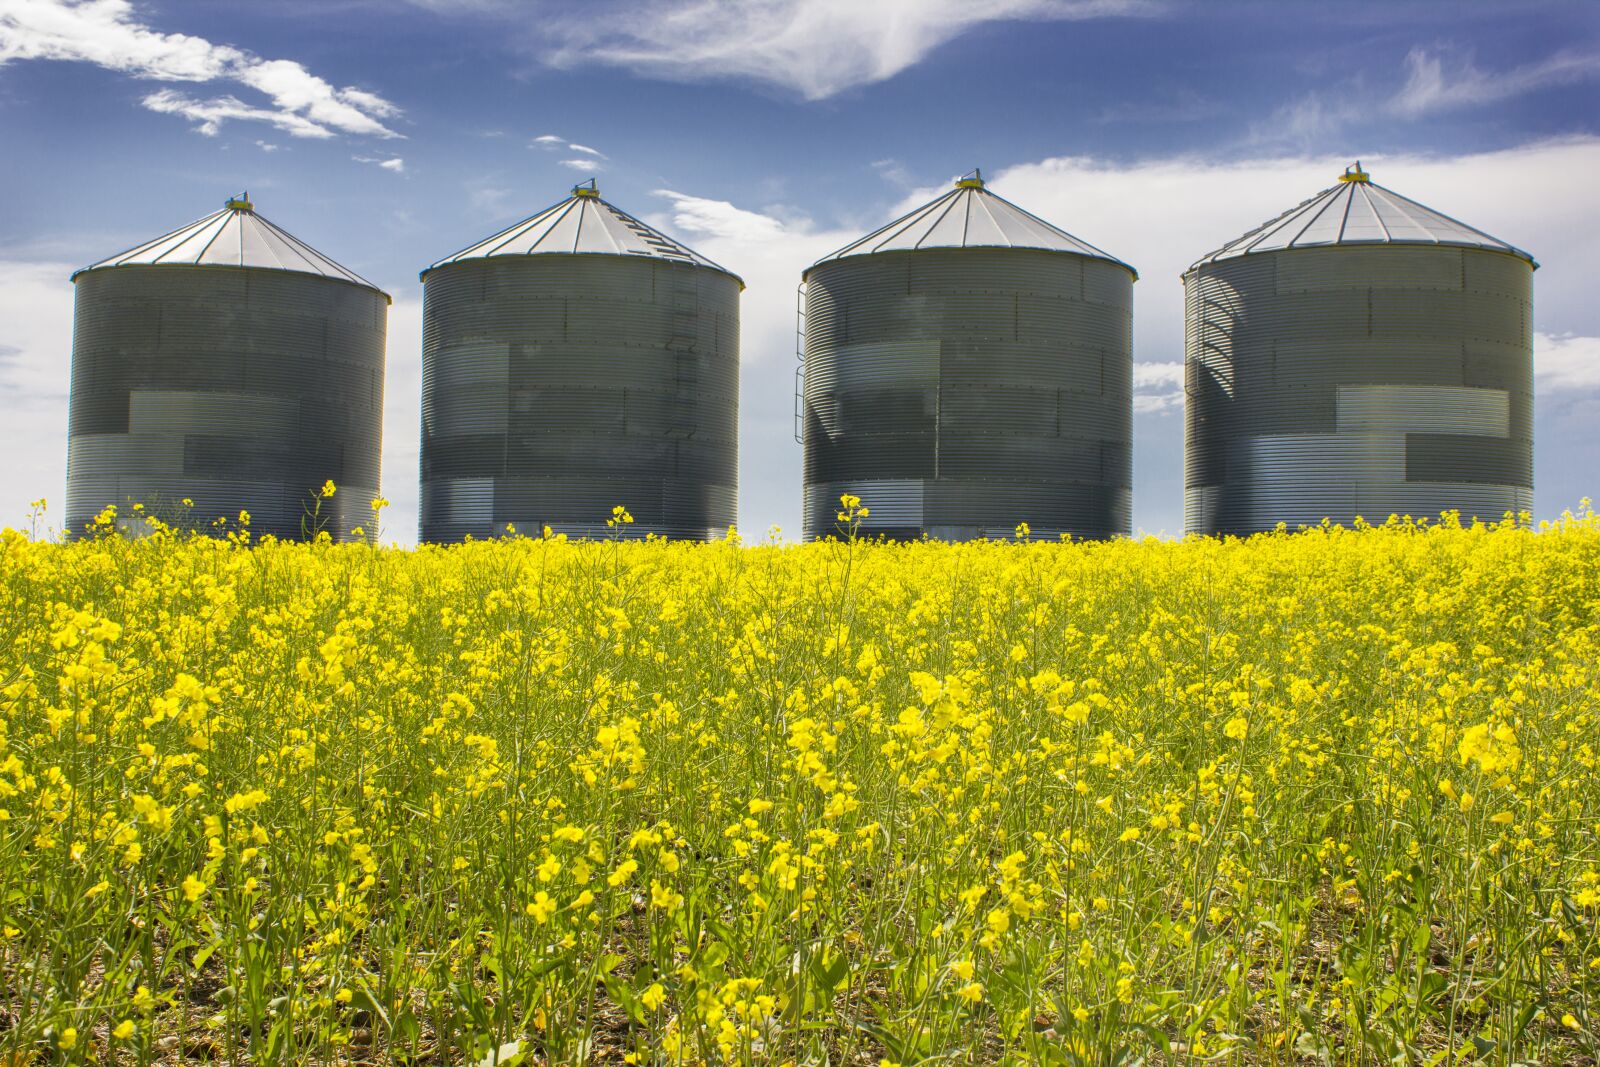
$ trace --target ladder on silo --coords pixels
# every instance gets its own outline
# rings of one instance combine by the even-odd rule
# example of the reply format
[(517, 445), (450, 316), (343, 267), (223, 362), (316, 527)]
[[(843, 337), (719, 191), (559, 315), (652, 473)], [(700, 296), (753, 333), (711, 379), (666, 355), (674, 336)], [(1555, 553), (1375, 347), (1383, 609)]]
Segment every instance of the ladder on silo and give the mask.
[(806, 284), (803, 280), (797, 287), (796, 314), (796, 353), (797, 364), (794, 374), (794, 441), (803, 444), (804, 428), (804, 386), (806, 321), (805, 304)]
[[(668, 301), (669, 319), (667, 349), (673, 353), (674, 363), (675, 396), (681, 397), (696, 393), (701, 385), (699, 350), (700, 314), (697, 271), (670, 265), (666, 269), (669, 278)], [(691, 437), (696, 429), (693, 414), (697, 405), (679, 403), (675, 408), (672, 433)]]

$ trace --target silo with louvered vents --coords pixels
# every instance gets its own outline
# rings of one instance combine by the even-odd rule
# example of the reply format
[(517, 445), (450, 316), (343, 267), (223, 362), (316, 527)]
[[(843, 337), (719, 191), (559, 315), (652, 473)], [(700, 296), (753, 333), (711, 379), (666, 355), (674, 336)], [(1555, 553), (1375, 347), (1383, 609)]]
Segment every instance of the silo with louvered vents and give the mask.
[(1372, 182), (1357, 163), (1332, 187), (1200, 260), (1186, 272), (1186, 528), (1193, 533), (1240, 534), (1333, 521), (1382, 523), (1392, 514), (1435, 519), (1446, 509), (1491, 522), (1532, 507), (1532, 274), (1537, 265), (1528, 253)]

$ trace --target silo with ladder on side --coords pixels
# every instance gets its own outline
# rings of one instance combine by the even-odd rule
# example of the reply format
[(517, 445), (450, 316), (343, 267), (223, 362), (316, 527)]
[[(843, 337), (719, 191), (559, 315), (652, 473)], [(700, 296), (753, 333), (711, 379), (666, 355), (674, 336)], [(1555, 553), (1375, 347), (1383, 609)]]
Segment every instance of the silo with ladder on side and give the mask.
[[(719, 539), (736, 521), (740, 278), (601, 198), (593, 181), (575, 187), (568, 198), (423, 270), (424, 326), (420, 538), (425, 542), (452, 542), (544, 530), (575, 536), (655, 536), (691, 540)], [(629, 526), (607, 526), (614, 505), (625, 507), (634, 520)]]

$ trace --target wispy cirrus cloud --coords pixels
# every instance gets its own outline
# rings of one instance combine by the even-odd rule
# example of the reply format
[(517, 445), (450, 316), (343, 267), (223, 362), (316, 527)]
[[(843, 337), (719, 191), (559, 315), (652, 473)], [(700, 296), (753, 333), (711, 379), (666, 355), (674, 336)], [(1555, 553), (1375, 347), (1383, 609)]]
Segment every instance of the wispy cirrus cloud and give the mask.
[(1202, 95), (1185, 87), (1168, 99), (1147, 101), (1130, 100), (1118, 102), (1103, 109), (1094, 121), (1101, 124), (1120, 123), (1187, 123), (1220, 116), (1225, 110), (1220, 101)]
[(343, 134), (391, 138), (400, 136), (383, 121), (401, 115), (400, 109), (377, 94), (355, 87), (338, 88), (294, 61), (259, 57), (245, 50), (189, 34), (160, 32), (143, 23), (130, 0), (0, 0), (0, 65), (25, 59), (88, 63), (141, 80), (198, 84), (228, 81), (263, 94), (265, 103), (251, 103), (231, 93), (202, 98), (170, 88), (147, 94), (140, 101), (148, 110), (188, 118), (202, 135), (215, 135), (227, 121), (261, 121), (296, 137), (327, 139)]
[(604, 152), (590, 146), (570, 141), (566, 138), (552, 134), (543, 134), (532, 139), (529, 145), (553, 153), (566, 152), (577, 153), (577, 156), (558, 160), (557, 165), (576, 171), (591, 174), (601, 173), (606, 169), (605, 163), (609, 158)]
[(1416, 118), (1451, 109), (1492, 103), (1546, 88), (1600, 78), (1600, 53), (1562, 51), (1536, 62), (1500, 71), (1483, 71), (1476, 66), (1470, 53), (1464, 54), (1449, 50), (1430, 50), (1417, 48), (1406, 56), (1407, 81), (1388, 103), (1389, 111), (1404, 117)]
[(852, 87), (884, 80), (921, 61), (928, 53), (979, 24), (1008, 20), (1079, 20), (1150, 15), (1166, 7), (1160, 0), (873, 0), (666, 0), (652, 5), (623, 4), (627, 18), (585, 17), (552, 20), (543, 28), (559, 42), (545, 53), (548, 61), (557, 66), (597, 63), (625, 68), (642, 75), (686, 82), (728, 78), (769, 83), (816, 101)]
[(608, 156), (597, 148), (574, 142), (555, 134), (544, 134), (533, 138), (528, 146), (553, 153), (569, 152), (577, 155), (555, 161), (556, 165), (585, 174), (594, 175), (605, 172)]
[(1477, 66), (1471, 53), (1447, 45), (1430, 48), (1412, 48), (1404, 60), (1398, 77), (1374, 77), (1371, 71), (1359, 71), (1336, 84), (1304, 93), (1275, 108), (1265, 120), (1253, 123), (1247, 142), (1257, 145), (1291, 145), (1306, 150), (1322, 147), (1349, 131), (1361, 131), (1379, 123), (1410, 122), (1448, 111), (1492, 104), (1550, 88), (1600, 79), (1600, 53), (1565, 50), (1520, 67), (1486, 71)]

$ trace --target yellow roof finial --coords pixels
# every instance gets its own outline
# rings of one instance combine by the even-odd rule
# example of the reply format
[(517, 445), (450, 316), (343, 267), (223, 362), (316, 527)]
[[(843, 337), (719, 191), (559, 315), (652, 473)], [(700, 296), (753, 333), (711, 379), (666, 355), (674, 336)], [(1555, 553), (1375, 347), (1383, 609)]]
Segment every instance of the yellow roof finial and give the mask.
[(955, 184), (957, 188), (971, 188), (982, 189), (986, 186), (981, 175), (981, 169), (975, 168), (972, 171), (958, 179)]
[(253, 210), (253, 204), (249, 198), (249, 194), (247, 190), (237, 195), (229, 197), (225, 203), (225, 208), (231, 210), (240, 210), (249, 211)]
[(580, 198), (598, 198), (599, 196), (596, 178), (590, 178), (585, 182), (573, 187), (572, 192), (573, 195)]
[(1342, 183), (1370, 183), (1370, 175), (1361, 169), (1361, 164), (1358, 159), (1353, 166), (1347, 167), (1344, 173), (1338, 180)]

